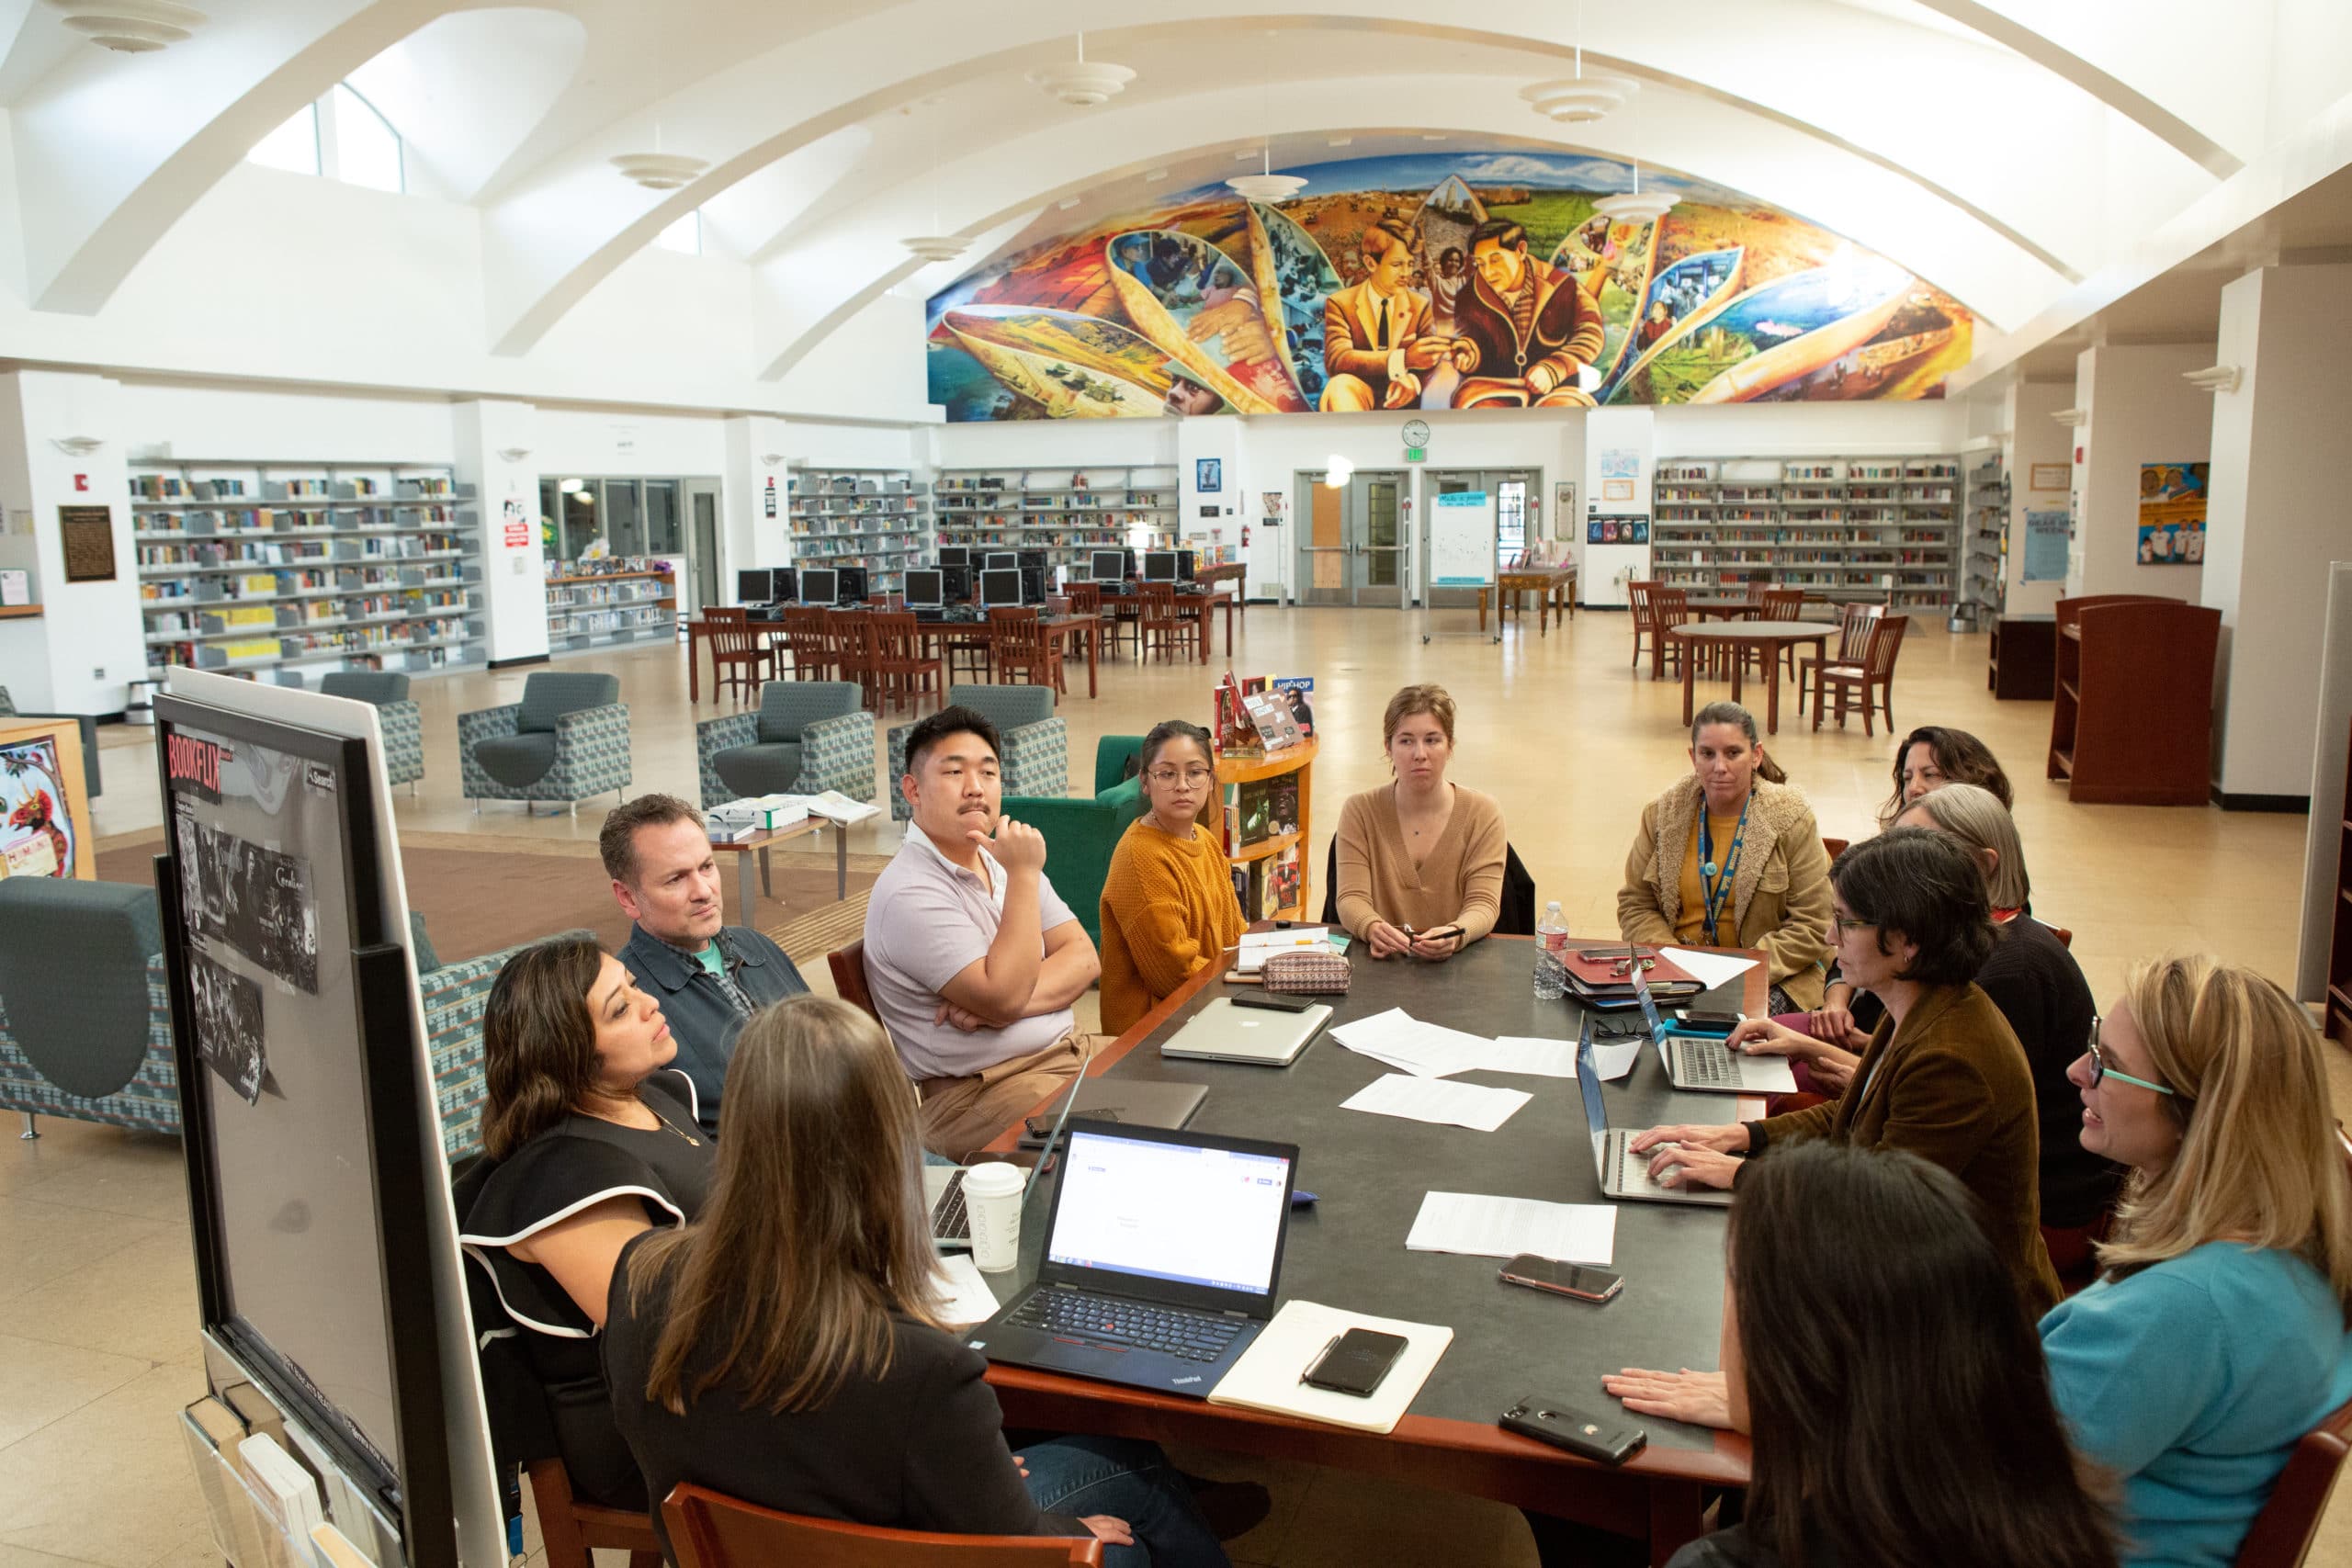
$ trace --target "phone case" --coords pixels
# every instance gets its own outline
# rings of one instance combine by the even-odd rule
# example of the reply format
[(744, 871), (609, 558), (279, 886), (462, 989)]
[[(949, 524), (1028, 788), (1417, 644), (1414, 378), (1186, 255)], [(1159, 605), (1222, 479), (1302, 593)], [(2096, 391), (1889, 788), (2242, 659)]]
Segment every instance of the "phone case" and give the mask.
[(1569, 1404), (1529, 1396), (1500, 1416), (1498, 1424), (1507, 1429), (1609, 1464), (1621, 1464), (1647, 1443), (1645, 1429), (1590, 1416)]
[[(1375, 1334), (1375, 1337), (1390, 1341), (1387, 1359), (1382, 1363), (1376, 1375), (1361, 1385), (1326, 1380), (1318, 1375), (1345, 1342), (1346, 1335), (1336, 1337), (1302, 1374), (1301, 1381), (1307, 1385), (1360, 1397), (1369, 1397), (1378, 1387), (1407, 1347), (1407, 1341), (1400, 1336)], [(1367, 1330), (1349, 1330), (1349, 1334), (1374, 1332)]]
[(1303, 1012), (1318, 1004), (1311, 995), (1262, 991), (1233, 995), (1229, 999), (1234, 1006), (1294, 1013)]

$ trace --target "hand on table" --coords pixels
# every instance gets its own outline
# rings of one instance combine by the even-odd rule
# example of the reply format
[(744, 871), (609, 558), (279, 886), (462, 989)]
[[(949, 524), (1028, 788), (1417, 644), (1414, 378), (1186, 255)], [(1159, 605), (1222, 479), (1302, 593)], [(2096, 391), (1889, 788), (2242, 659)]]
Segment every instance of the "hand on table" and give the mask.
[(1365, 937), (1374, 959), (1384, 959), (1406, 954), (1411, 951), (1412, 942), (1402, 931), (1384, 920), (1375, 919), (1366, 931)]
[(1731, 1428), (1724, 1373), (1688, 1371), (1670, 1372), (1628, 1368), (1617, 1374), (1603, 1377), (1603, 1390), (1621, 1400), (1629, 1411), (1724, 1430)]
[(1134, 1538), (1126, 1522), (1109, 1515), (1083, 1516), (1080, 1520), (1097, 1539), (1113, 1545), (1134, 1545)]
[(1740, 1162), (1736, 1156), (1748, 1146), (1748, 1134), (1745, 1125), (1684, 1124), (1656, 1127), (1637, 1134), (1628, 1145), (1632, 1153), (1650, 1153), (1649, 1175), (1662, 1186), (1673, 1189), (1702, 1187), (1728, 1190), (1736, 1180)]

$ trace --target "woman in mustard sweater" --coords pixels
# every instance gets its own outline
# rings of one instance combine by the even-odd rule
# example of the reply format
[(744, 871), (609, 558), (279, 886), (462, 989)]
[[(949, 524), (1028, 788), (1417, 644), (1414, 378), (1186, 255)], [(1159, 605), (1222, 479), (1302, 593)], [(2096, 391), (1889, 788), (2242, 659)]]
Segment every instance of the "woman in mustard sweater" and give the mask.
[(1224, 950), (1238, 943), (1245, 925), (1232, 886), (1229, 863), (1217, 835), (1200, 829), (1196, 820), (1217, 792), (1210, 738), (1201, 726), (1169, 719), (1148, 733), (1142, 748), (1140, 783), (1147, 811), (1127, 829), (1114, 852), (1099, 903), (1102, 938), (1101, 1025), (1104, 1033), (1121, 1034), (1203, 966), (1218, 962)]

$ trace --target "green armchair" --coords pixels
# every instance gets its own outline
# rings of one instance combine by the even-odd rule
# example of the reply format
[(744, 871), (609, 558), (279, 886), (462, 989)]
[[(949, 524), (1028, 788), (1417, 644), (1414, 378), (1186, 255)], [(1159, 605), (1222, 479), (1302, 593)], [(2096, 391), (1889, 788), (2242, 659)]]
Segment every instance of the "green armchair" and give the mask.
[(1077, 915), (1089, 936), (1100, 948), (1100, 901), (1111, 858), (1121, 837), (1144, 810), (1138, 779), (1126, 775), (1130, 760), (1140, 757), (1142, 736), (1105, 736), (1097, 742), (1092, 796), (1069, 797), (1006, 795), (1002, 802), (1003, 813), (1041, 831), (1047, 845), (1046, 874), (1056, 890)]
[(706, 810), (730, 800), (778, 793), (815, 795), (835, 790), (863, 803), (873, 800), (876, 758), (875, 715), (862, 709), (862, 690), (856, 682), (769, 681), (763, 685), (759, 709), (697, 724), (696, 739), (702, 806)]

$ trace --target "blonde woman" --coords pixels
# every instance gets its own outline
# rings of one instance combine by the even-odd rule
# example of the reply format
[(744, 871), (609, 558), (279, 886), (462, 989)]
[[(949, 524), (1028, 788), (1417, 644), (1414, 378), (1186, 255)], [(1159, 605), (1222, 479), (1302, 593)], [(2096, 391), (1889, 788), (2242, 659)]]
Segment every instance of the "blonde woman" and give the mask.
[(1351, 796), (1343, 806), (1336, 840), (1336, 903), (1341, 923), (1380, 960), (1403, 955), (1431, 962), (1446, 959), (1491, 932), (1498, 914), (1508, 843), (1502, 815), (1493, 797), (1449, 782), (1445, 775), (1454, 750), (1455, 704), (1442, 686), (1425, 684), (1404, 687), (1392, 697), (1384, 715), (1384, 743), (1395, 782)]
[(2080, 1095), (2082, 1145), (2132, 1168), (2113, 1238), (2098, 1248), (2101, 1280), (2044, 1314), (2039, 1327), (2057, 1403), (2085, 1456), (2121, 1477), (2126, 1564), (2229, 1564), (2301, 1434), (2352, 1398), (2352, 1189), (2333, 1117), (2324, 1046), (2300, 1009), (2275, 985), (2246, 968), (2199, 955), (2140, 964), (2069, 1074)]

